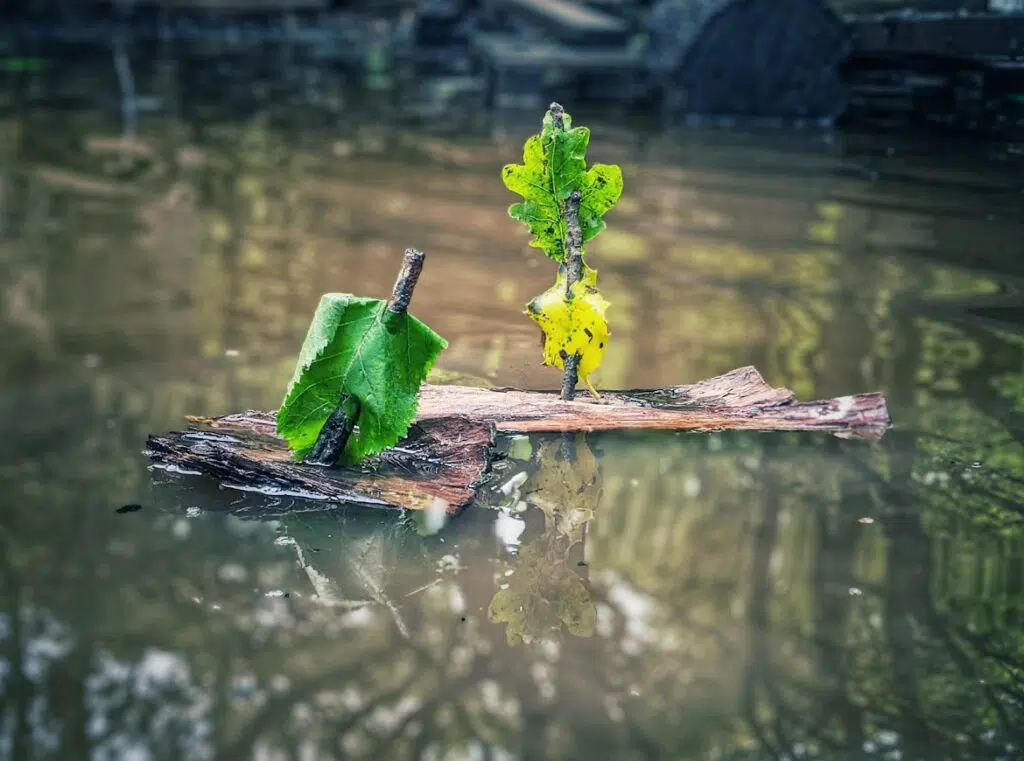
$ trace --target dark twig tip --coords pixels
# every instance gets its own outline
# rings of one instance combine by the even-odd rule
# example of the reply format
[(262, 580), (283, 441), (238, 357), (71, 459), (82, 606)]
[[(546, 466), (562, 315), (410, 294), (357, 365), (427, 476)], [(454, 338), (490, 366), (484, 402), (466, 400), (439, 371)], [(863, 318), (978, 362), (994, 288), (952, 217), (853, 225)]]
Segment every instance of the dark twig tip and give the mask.
[(423, 252), (411, 248), (406, 249), (401, 270), (395, 283), (392, 295), (387, 308), (393, 313), (400, 314), (407, 311), (411, 298), (424, 264), (425, 256)]
[(336, 408), (325, 422), (311, 451), (305, 456), (305, 461), (310, 464), (332, 467), (336, 465), (341, 458), (356, 424), (357, 412), (351, 417), (344, 411), (345, 401), (344, 396)]
[(563, 108), (558, 102), (552, 102), (549, 107), (549, 114), (551, 115), (552, 125), (556, 130), (564, 130), (564, 119), (565, 113)]

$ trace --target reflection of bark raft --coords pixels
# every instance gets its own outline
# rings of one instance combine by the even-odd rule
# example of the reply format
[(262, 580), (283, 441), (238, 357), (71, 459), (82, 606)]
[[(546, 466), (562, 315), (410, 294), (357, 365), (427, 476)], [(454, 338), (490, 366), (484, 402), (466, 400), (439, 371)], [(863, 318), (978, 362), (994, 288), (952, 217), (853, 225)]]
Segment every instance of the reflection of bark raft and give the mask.
[(701, 116), (795, 119), (835, 118), (845, 106), (845, 93), (837, 68), (849, 53), (851, 43), (846, 27), (824, 0), (662, 0), (654, 5), (649, 23), (651, 68), (655, 79), (664, 92), (668, 109)]
[(149, 438), (147, 453), (159, 467), (211, 476), (232, 487), (371, 507), (425, 509), (437, 504), (454, 515), (471, 501), (492, 457), (495, 432), (540, 432), (648, 429), (709, 431), (722, 429), (820, 431), (851, 437), (877, 438), (890, 423), (886, 402), (882, 394), (866, 394), (799, 404), (790, 391), (769, 386), (753, 368), (749, 367), (691, 385), (652, 390), (606, 393), (601, 400), (561, 401), (555, 393), (454, 386), (422, 386), (418, 419), (403, 443), (356, 468), (327, 469), (294, 462), (283, 440), (275, 436), (273, 413), (249, 412), (217, 418), (194, 419), (192, 430)]

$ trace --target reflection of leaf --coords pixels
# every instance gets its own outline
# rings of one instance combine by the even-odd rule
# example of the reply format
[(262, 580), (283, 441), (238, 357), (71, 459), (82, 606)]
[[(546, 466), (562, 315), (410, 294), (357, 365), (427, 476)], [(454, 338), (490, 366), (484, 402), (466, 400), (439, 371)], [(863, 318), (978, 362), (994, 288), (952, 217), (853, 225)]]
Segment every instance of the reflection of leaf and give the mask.
[(596, 271), (585, 267), (584, 278), (575, 284), (566, 299), (566, 276), (564, 268), (560, 268), (555, 285), (528, 303), (526, 312), (542, 329), (544, 336), (544, 364), (564, 368), (564, 358), (577, 354), (581, 355), (578, 367), (579, 377), (596, 396), (588, 376), (598, 368), (604, 356), (609, 334), (608, 322), (605, 315), (609, 304), (596, 290)]
[(557, 635), (564, 623), (574, 636), (586, 637), (593, 635), (596, 618), (596, 608), (582, 579), (564, 564), (564, 556), (552, 552), (543, 539), (521, 549), (513, 575), (506, 577), (507, 587), (496, 592), (488, 609), (488, 617), (493, 622), (506, 624), (506, 638), (510, 645), (538, 641)]
[(564, 114), (565, 131), (553, 129), (551, 112), (547, 112), (541, 135), (533, 135), (525, 142), (522, 165), (509, 164), (503, 168), (502, 176), (507, 188), (523, 197), (525, 201), (511, 205), (509, 216), (527, 224), (534, 238), (529, 245), (542, 249), (551, 258), (559, 262), (565, 262), (566, 221), (564, 215), (564, 203), (573, 190), (580, 190), (581, 198), (579, 215), (583, 243), (590, 241), (607, 226), (602, 217), (617, 202), (623, 187), (622, 173), (618, 166), (597, 164), (586, 170), (585, 158), (590, 136), (589, 129), (583, 127), (571, 128), (571, 116)]
[(571, 544), (581, 540), (584, 526), (593, 519), (603, 491), (598, 461), (584, 438), (581, 434), (574, 440), (572, 458), (566, 457), (564, 452), (560, 451), (561, 443), (558, 439), (547, 439), (539, 441), (537, 458), (541, 466), (529, 482), (529, 500), (544, 511), (548, 528), (569, 539)]
[(347, 415), (355, 417), (357, 430), (349, 439), (344, 456), (345, 462), (352, 463), (394, 444), (405, 434), (415, 415), (418, 390), (430, 368), (447, 343), (423, 323), (404, 312), (397, 314), (389, 310), (385, 301), (332, 293), (322, 297), (300, 353), (296, 369), (277, 417), (277, 431), (301, 458), (312, 448), (324, 423), (343, 398)]
[(556, 636), (563, 626), (574, 636), (587, 637), (593, 634), (596, 621), (596, 609), (586, 584), (569, 564), (569, 550), (583, 540), (584, 528), (592, 520), (601, 495), (599, 464), (582, 435), (567, 443), (559, 438), (540, 440), (537, 458), (540, 468), (530, 481), (529, 501), (545, 512), (545, 529), (543, 534), (523, 547), (514, 563), (511, 575), (502, 577), (505, 587), (495, 594), (488, 611), (491, 621), (507, 624), (506, 635), (510, 645)]
[(559, 616), (566, 625), (570, 633), (578, 637), (588, 637), (593, 635), (596, 623), (596, 607), (590, 598), (589, 591), (578, 577), (569, 585), (561, 599), (561, 604), (559, 610)]

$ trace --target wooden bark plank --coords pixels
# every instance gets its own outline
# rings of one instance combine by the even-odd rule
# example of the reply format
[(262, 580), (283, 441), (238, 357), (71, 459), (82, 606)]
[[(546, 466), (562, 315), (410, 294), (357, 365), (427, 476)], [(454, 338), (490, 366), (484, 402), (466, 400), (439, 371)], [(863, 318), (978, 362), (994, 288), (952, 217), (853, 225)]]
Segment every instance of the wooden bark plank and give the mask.
[(677, 114), (711, 117), (799, 120), (832, 119), (841, 113), (846, 103), (846, 91), (839, 76), (839, 67), (853, 46), (849, 31), (826, 0), (659, 0), (653, 3), (647, 27), (650, 34), (649, 55), (654, 75), (667, 93), (666, 109)]
[(423, 385), (420, 395), (418, 420), (434, 420), (457, 414), (494, 424), (499, 432), (524, 433), (642, 429), (695, 430), (738, 429), (769, 431), (800, 431), (815, 430), (875, 438), (891, 423), (884, 395), (872, 393), (798, 404), (791, 390), (769, 386), (754, 367), (745, 367), (698, 383), (657, 389), (603, 393), (600, 400), (585, 398), (569, 402), (560, 401), (557, 392), (536, 392), (507, 389)]
[(210, 476), (231, 487), (370, 507), (419, 510), (441, 504), (450, 515), (461, 511), (472, 499), (489, 466), (495, 432), (517, 433), (643, 429), (700, 430), (821, 431), (849, 437), (874, 439), (880, 437), (891, 423), (884, 395), (872, 393), (799, 404), (790, 390), (769, 386), (752, 366), (696, 383), (652, 390), (606, 392), (600, 400), (561, 401), (558, 393), (426, 384), (421, 388), (418, 417), (406, 440), (355, 468), (325, 468), (295, 461), (283, 440), (275, 434), (274, 412), (251, 411), (215, 418), (189, 418), (190, 430), (149, 437), (146, 452), (158, 467)]
[(315, 500), (379, 508), (422, 510), (437, 504), (453, 515), (471, 501), (490, 461), (490, 450), (494, 442), (493, 425), (456, 416), (414, 424), (406, 438), (399, 445), (363, 463), (360, 468), (328, 468), (295, 461), (285, 441), (276, 435), (274, 412), (248, 411), (216, 418), (189, 418), (190, 430), (148, 437), (146, 452), (156, 466), (182, 473), (209, 476), (230, 487)]

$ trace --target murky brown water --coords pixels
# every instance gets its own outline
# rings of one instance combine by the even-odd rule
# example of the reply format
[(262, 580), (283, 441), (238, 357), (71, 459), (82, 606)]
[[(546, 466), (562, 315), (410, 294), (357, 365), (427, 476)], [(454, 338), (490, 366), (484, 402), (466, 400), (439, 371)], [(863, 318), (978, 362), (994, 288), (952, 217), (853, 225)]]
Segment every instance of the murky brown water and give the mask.
[(422, 247), (430, 257), (411, 309), (450, 341), (441, 368), (515, 386), (556, 387), (558, 372), (539, 366), (538, 336), (521, 305), (548, 286), (554, 273), (504, 211), (512, 199), (498, 177), (534, 124), (507, 125), (501, 137), (437, 138), (410, 129), (281, 127), (253, 118), (186, 126), (168, 117), (143, 119), (131, 167), (119, 163), (118, 125), (91, 113), (35, 110), (0, 121), (0, 421), (0, 542), (0, 758), (23, 759), (918, 759), (1020, 758), (1024, 717), (1024, 378), (1021, 164), (1012, 149), (822, 134), (644, 133), (578, 114), (594, 130), (592, 160), (622, 163), (627, 191), (589, 255), (611, 303), (612, 344), (597, 382), (604, 388), (687, 383), (749, 363), (805, 398), (884, 389), (898, 427), (876, 445), (797, 435), (599, 435), (580, 442), (576, 467), (557, 462), (549, 439), (511, 442), (513, 457), (485, 498), (438, 531), (421, 520), (371, 512), (278, 514), (304, 505), (225, 490), (199, 479), (148, 472), (141, 451), (147, 434), (181, 426), (182, 416), (277, 406), (319, 294), (330, 289), (386, 296), (405, 246)]

